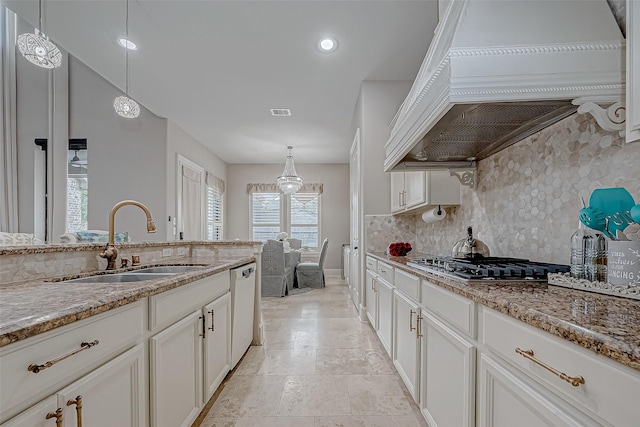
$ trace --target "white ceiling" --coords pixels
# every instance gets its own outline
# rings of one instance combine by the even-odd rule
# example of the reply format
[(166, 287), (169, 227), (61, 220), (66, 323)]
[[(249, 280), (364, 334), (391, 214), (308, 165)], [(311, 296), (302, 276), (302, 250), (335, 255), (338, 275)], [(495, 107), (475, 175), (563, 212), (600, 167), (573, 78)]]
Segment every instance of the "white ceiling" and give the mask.
[[(287, 145), (294, 145), (294, 158), (297, 163), (346, 163), (353, 135), (350, 127), (362, 80), (413, 80), (429, 45), (437, 20), (437, 0), (411, 1), (258, 1), (130, 0), (129, 36), (140, 48), (130, 54), (130, 95), (158, 116), (167, 117), (214, 152), (227, 163), (283, 163)], [(44, 32), (69, 52), (117, 86), (124, 90), (124, 51), (115, 41), (124, 34), (125, 0), (43, 0)], [(1, 0), (32, 25), (37, 21), (37, 0)], [(328, 34), (338, 40), (338, 49), (330, 54), (320, 52), (316, 47), (320, 38)], [(291, 108), (292, 117), (271, 117), (269, 108)]]

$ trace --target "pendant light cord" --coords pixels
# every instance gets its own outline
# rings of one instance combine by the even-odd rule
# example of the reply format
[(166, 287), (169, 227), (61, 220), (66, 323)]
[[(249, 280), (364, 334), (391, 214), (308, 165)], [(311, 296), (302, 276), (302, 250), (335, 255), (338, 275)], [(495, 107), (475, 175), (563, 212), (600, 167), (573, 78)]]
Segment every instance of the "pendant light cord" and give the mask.
[(126, 9), (125, 30), (125, 34), (126, 40), (125, 44), (127, 45), (125, 48), (125, 70), (126, 68), (125, 77), (125, 93), (128, 98), (128, 87), (129, 74), (128, 59), (128, 55), (129, 47), (128, 49), (129, 37), (128, 33), (129, 23), (129, 0), (126, 0)]
[(42, 22), (42, 0), (39, 0), (39, 26), (38, 28), (41, 34), (43, 33)]

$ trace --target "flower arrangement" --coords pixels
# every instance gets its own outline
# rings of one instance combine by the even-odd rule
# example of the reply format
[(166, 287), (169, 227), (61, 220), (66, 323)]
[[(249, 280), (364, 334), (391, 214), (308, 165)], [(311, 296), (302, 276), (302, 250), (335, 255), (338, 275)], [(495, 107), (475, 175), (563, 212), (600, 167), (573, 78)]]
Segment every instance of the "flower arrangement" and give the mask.
[(406, 256), (408, 252), (412, 250), (410, 243), (398, 242), (394, 243), (391, 243), (388, 248), (388, 255), (395, 256)]
[(276, 239), (280, 241), (284, 241), (288, 239), (288, 233), (286, 232), (281, 232), (277, 234)]

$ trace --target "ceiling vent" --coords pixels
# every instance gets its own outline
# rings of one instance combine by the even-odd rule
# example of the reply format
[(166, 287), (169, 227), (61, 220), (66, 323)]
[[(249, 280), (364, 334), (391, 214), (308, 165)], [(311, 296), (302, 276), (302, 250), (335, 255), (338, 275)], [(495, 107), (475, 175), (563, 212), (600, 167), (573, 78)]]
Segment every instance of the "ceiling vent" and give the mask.
[(289, 109), (270, 109), (272, 116), (279, 117), (286, 117), (291, 116), (291, 110)]

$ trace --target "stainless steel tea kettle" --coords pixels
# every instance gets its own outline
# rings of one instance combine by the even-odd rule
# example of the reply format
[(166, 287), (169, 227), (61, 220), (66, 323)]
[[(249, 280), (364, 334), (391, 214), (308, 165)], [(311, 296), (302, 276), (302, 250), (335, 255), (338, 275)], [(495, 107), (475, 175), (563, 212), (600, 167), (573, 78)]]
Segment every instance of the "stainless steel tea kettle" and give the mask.
[(480, 240), (473, 237), (472, 228), (470, 225), (467, 229), (467, 237), (456, 242), (452, 249), (452, 256), (458, 258), (476, 259), (477, 258), (490, 257), (490, 251), (486, 244)]

